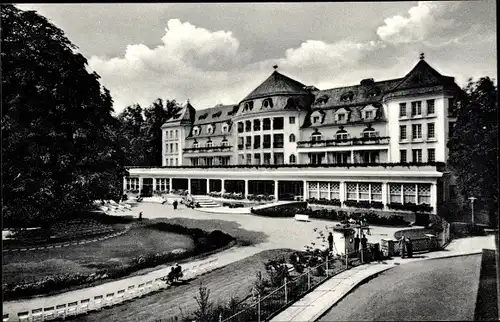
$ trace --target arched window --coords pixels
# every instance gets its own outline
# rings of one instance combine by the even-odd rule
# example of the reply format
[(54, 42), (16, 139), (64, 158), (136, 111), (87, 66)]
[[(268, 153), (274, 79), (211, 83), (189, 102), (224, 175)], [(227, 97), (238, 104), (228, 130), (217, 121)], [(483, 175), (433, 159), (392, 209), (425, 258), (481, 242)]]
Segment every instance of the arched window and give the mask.
[(192, 145), (193, 148), (198, 148), (199, 146), (198, 142), (195, 140)]
[(372, 137), (376, 137), (378, 136), (378, 132), (377, 132), (370, 126), (363, 130), (362, 136), (365, 138)]
[(262, 107), (267, 108), (271, 108), (273, 107), (273, 103), (271, 98), (267, 98), (263, 100)]
[(227, 133), (229, 129), (229, 125), (226, 123), (224, 124), (223, 124), (222, 128), (222, 132), (225, 133)]
[(289, 157), (289, 163), (291, 164), (295, 164), (296, 162), (296, 156), (293, 154), (292, 153)]
[(207, 147), (212, 147), (213, 145), (212, 141), (209, 139), (210, 140), (206, 142), (206, 147), (209, 148)]
[(251, 102), (246, 102), (244, 105), (243, 111), (251, 111), (253, 108), (253, 101), (249, 101)]
[(336, 139), (339, 140), (345, 140), (349, 138), (349, 135), (347, 131), (343, 129), (341, 129), (336, 132)]
[(255, 119), (254, 121), (253, 130), (256, 131), (260, 131), (261, 127), (261, 124), (259, 119)]
[(211, 124), (212, 125), (208, 125), (207, 129), (207, 133), (209, 134), (213, 134), (215, 129), (215, 126)]
[(228, 141), (224, 136), (224, 139), (222, 141), (221, 146), (228, 146)]
[(311, 136), (311, 141), (315, 142), (316, 141), (321, 141), (322, 139), (322, 134), (320, 132), (316, 130)]
[(200, 128), (199, 127), (195, 127), (193, 130), (193, 135), (199, 135), (200, 133)]
[(295, 142), (296, 139), (294, 134), (290, 134), (289, 138), (289, 142)]

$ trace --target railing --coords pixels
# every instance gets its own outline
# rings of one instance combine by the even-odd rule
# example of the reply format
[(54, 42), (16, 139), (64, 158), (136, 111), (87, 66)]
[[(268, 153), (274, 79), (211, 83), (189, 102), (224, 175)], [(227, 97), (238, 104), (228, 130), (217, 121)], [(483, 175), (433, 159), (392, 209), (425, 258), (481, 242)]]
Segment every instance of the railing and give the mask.
[(189, 153), (195, 152), (214, 151), (223, 151), (225, 150), (230, 151), (232, 148), (232, 146), (226, 146), (223, 145), (219, 146), (203, 147), (185, 148), (183, 150), (184, 152)]
[(268, 294), (261, 296), (257, 294), (239, 305), (247, 306), (235, 314), (226, 318), (220, 316), (218, 321), (227, 322), (268, 321), (290, 304), (295, 302), (301, 298), (307, 293), (329, 278), (347, 270), (347, 268), (345, 256), (326, 260), (316, 266), (311, 268), (306, 268), (306, 272), (296, 277), (284, 280), (283, 285), (273, 290)]
[(389, 144), (390, 137), (363, 137), (361, 138), (354, 138), (334, 140), (327, 140), (305, 141), (301, 141), (297, 142), (297, 147), (300, 148), (326, 147), (343, 146), (367, 145), (380, 144)]

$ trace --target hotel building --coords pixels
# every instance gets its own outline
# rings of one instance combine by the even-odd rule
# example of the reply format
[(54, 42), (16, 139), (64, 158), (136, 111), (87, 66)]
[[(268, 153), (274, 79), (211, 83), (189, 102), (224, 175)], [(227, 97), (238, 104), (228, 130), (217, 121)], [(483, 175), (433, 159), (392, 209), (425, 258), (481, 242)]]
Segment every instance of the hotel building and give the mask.
[(194, 195), (205, 195), (211, 192), (238, 192), (244, 195), (269, 194), (277, 200), (288, 199), (292, 196), (300, 196), (305, 200), (333, 204), (342, 207), (376, 208), (386, 212), (424, 212), (435, 214), (440, 202), (449, 198), (450, 176), (446, 169), (448, 153), (447, 142), (452, 132), (460, 89), (451, 77), (441, 75), (424, 60), (422, 55), (415, 67), (405, 77), (387, 80), (362, 79), (358, 85), (323, 90), (303, 84), (282, 74), (276, 70), (240, 102), (233, 105), (219, 105), (206, 109), (196, 109), (188, 102), (181, 111), (162, 126), (163, 138), (163, 165), (155, 168), (129, 167), (129, 176), (124, 178), (124, 191), (137, 190), (170, 191), (174, 189), (185, 189)]

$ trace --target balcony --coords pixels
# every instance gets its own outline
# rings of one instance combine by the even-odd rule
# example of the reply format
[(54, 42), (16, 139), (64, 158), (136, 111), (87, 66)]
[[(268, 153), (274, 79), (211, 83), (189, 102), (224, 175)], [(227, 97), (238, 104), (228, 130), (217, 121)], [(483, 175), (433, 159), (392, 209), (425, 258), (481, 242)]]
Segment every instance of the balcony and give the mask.
[(232, 150), (232, 146), (226, 146), (220, 145), (222, 146), (203, 147), (185, 148), (183, 149), (184, 153), (207, 152), (213, 152), (226, 151), (230, 151)]
[(297, 147), (300, 148), (330, 147), (345, 146), (352, 146), (375, 145), (385, 145), (389, 144), (390, 137), (363, 137), (359, 138), (354, 138), (334, 140), (327, 140), (305, 141), (301, 141), (297, 142)]

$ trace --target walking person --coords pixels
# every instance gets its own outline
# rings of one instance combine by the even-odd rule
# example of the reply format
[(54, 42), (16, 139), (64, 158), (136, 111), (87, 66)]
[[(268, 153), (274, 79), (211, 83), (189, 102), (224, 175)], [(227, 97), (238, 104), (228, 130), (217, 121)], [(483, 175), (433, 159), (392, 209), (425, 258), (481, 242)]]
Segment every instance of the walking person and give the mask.
[(399, 242), (400, 252), (401, 258), (404, 258), (405, 256), (405, 252), (406, 244), (405, 237), (404, 235), (400, 238)]
[(408, 236), (406, 239), (406, 246), (408, 258), (412, 258), (413, 254), (413, 246), (412, 241)]
[(329, 250), (329, 252), (332, 252), (333, 250), (333, 240), (334, 242), (333, 236), (331, 231), (328, 236)]

